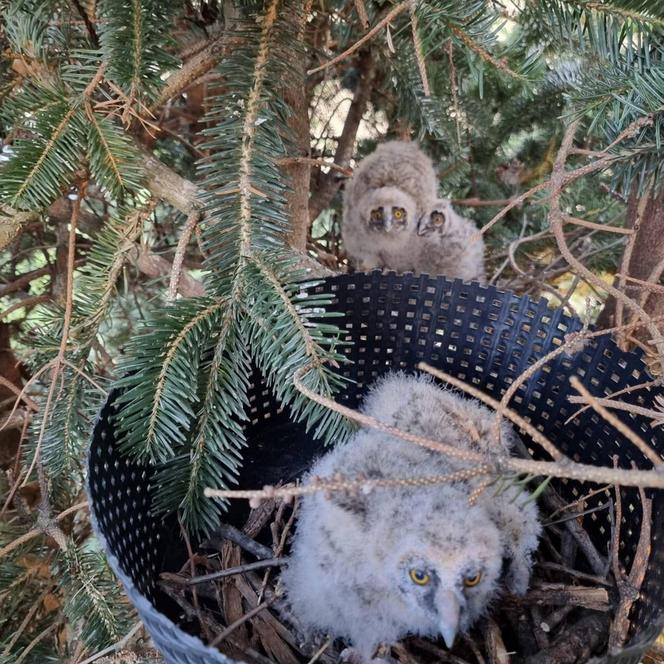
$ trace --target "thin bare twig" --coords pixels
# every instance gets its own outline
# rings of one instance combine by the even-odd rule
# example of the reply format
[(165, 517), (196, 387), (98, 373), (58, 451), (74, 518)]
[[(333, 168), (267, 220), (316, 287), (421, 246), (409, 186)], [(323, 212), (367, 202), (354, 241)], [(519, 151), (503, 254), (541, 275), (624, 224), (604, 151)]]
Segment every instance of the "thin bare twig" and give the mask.
[(393, 8), (390, 12), (359, 40), (343, 52), (327, 62), (315, 68), (308, 70), (307, 74), (311, 75), (324, 70), (337, 64), (360, 49), (366, 43), (372, 40), (379, 32), (399, 15), (405, 11), (413, 4), (413, 0), (405, 0)]

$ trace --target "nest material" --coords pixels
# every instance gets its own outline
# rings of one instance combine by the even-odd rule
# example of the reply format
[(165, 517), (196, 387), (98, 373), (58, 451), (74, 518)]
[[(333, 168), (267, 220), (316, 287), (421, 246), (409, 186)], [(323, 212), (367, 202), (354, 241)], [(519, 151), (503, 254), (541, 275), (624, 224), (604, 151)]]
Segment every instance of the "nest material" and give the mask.
[[(620, 647), (627, 636), (628, 614), (644, 574), (651, 535), (645, 527), (629, 576), (620, 568), (614, 548), (620, 540), (619, 528), (614, 529), (610, 552), (596, 551), (582, 525), (600, 510), (610, 510), (612, 523), (620, 523), (622, 506), (613, 486), (593, 491), (568, 505), (550, 486), (541, 495), (541, 512), (545, 528), (531, 582), (531, 588), (525, 597), (504, 596), (496, 603), (490, 616), (474, 627), (470, 633), (458, 639), (452, 652), (439, 640), (410, 637), (378, 654), (402, 664), (430, 664), (447, 661), (457, 664), (494, 663), (565, 664), (585, 661)], [(179, 574), (163, 573), (159, 585), (181, 607), (184, 619), (180, 626), (235, 660), (258, 663), (295, 664), (316, 661), (332, 664), (338, 660), (346, 644), (322, 636), (310, 641), (301, 634), (278, 584), (279, 567), (287, 562), (287, 542), (297, 515), (297, 506), (268, 499), (252, 510), (242, 530), (225, 524), (190, 557)], [(647, 511), (650, 503), (641, 492)]]

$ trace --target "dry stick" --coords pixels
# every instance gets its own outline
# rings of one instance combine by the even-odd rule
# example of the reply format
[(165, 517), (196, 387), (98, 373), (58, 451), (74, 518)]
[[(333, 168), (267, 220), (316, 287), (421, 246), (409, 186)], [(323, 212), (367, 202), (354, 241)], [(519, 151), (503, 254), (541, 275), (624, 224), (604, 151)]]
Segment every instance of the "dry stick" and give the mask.
[(39, 598), (35, 601), (18, 628), (15, 632), (2, 653), (2, 657), (7, 657), (14, 646), (21, 636), (32, 619), (40, 608), (45, 597), (53, 590), (53, 586), (49, 586), (42, 593)]
[[(664, 474), (651, 471), (628, 470), (588, 465), (574, 462), (566, 458), (557, 462), (542, 462), (511, 457), (496, 459), (499, 468), (540, 476), (573, 479), (598, 483), (610, 483), (628, 486), (664, 488)], [(468, 385), (462, 381), (420, 361), (418, 368), (462, 390), (495, 409), (500, 406), (499, 402), (480, 390)], [(535, 427), (508, 408), (504, 413), (506, 417), (522, 428), (533, 440), (541, 445), (543, 439), (549, 446), (553, 445)], [(400, 431), (399, 436), (404, 437)]]
[(565, 223), (576, 225), (596, 230), (631, 236), (635, 235), (634, 229), (618, 227), (602, 224), (592, 222), (581, 219), (565, 214), (564, 219)]
[(651, 531), (652, 501), (647, 498), (643, 489), (639, 487), (639, 493), (642, 504), (642, 515), (639, 539), (629, 575), (621, 569), (619, 559), (619, 537), (622, 514), (620, 494), (620, 488), (616, 487), (616, 521), (614, 532), (612, 557), (613, 569), (620, 596), (620, 600), (610, 627), (609, 638), (609, 652), (612, 654), (620, 650), (626, 640), (630, 624), (629, 615), (633, 604), (639, 597), (641, 587), (644, 580), (651, 549)]
[(35, 646), (52, 632), (60, 626), (60, 622), (54, 622), (37, 635), (26, 647), (21, 654), (15, 661), (15, 664), (22, 664), (26, 660), (27, 656), (32, 650)]
[[(287, 499), (322, 492), (353, 492), (370, 490), (376, 488), (415, 487), (420, 488), (447, 483), (452, 483), (467, 480), (475, 477), (489, 474), (496, 471), (491, 465), (486, 464), (462, 470), (447, 474), (426, 477), (389, 479), (367, 479), (363, 478), (347, 479), (339, 477), (332, 479), (313, 478), (308, 484), (299, 486), (287, 486), (275, 487), (267, 485), (260, 490), (220, 490), (208, 487), (204, 491), (205, 497), (214, 497), (248, 499), (251, 507), (256, 507), (262, 500)], [(402, 431), (399, 436), (404, 436)]]
[[(450, 69), (449, 77), (450, 81), (453, 105), (455, 116), (455, 125), (457, 137), (457, 144), (461, 146), (461, 115), (458, 95), (458, 91), (456, 67), (454, 61), (454, 45), (452, 39), (448, 39), (447, 44), (447, 53)], [(457, 201), (456, 202), (458, 204), (464, 204)]]
[[(42, 527), (33, 529), (14, 540), (1, 549), (0, 550), (0, 559), (1, 559), (12, 551), (33, 538), (45, 532), (46, 528)], [(68, 508), (55, 517), (55, 522), (59, 522), (65, 518), (70, 514), (88, 506), (87, 501), (83, 501)], [(51, 535), (50, 530), (47, 534)]]
[(572, 569), (560, 564), (552, 562), (540, 562), (536, 565), (543, 569), (548, 569), (566, 574), (570, 576), (596, 584), (603, 585), (609, 587), (613, 587), (614, 584), (599, 576), (589, 574)]
[[(180, 513), (177, 514), (177, 519), (180, 529), (187, 551), (191, 577), (194, 577), (196, 573), (196, 568), (194, 558), (194, 554), (188, 534), (183, 522)], [(197, 592), (195, 587), (192, 587), (192, 603), (196, 612), (197, 617), (203, 629), (203, 631), (207, 641), (211, 638), (206, 626), (201, 619), (201, 611)]]
[(655, 450), (651, 447), (637, 434), (633, 431), (612, 413), (602, 406), (580, 381), (577, 376), (571, 376), (569, 379), (570, 384), (583, 396), (592, 408), (602, 416), (602, 418), (610, 424), (624, 436), (652, 462), (655, 467), (660, 468), (664, 465), (664, 461)]
[(36, 411), (39, 409), (35, 401), (25, 394), (23, 390), (22, 390), (17, 387), (3, 376), (0, 376), (0, 385), (10, 390), (14, 394), (18, 397), (18, 400), (23, 400), (30, 409)]
[(418, 20), (414, 5), (410, 7), (410, 12), (412, 35), (414, 48), (424, 94), (425, 97), (430, 97), (431, 93), (426, 66), (426, 61), (424, 56), (422, 43), (418, 29)]
[[(655, 293), (664, 293), (664, 286), (637, 278), (629, 275), (618, 272), (613, 276), (620, 277), (624, 277), (624, 279), (635, 284), (628, 286), (628, 288), (649, 291)], [(649, 278), (656, 280), (655, 276), (658, 265), (653, 270)], [(664, 271), (664, 256), (662, 259), (662, 268)], [(640, 304), (643, 306), (645, 302), (641, 301)]]
[(274, 600), (274, 597), (261, 603), (252, 609), (232, 623), (210, 642), (210, 647), (215, 647), (224, 640), (238, 627), (265, 609), (269, 607)]
[[(41, 425), (33, 457), (22, 485), (26, 485), (33, 470), (37, 464), (41, 496), (41, 507), (47, 519), (50, 511), (48, 503), (48, 486), (44, 468), (40, 458), (42, 445), (49, 416), (57, 379), (60, 372), (65, 355), (71, 322), (73, 306), (73, 286), (76, 239), (76, 235), (81, 203), (86, 194), (87, 180), (83, 180), (79, 188), (79, 194), (73, 204), (70, 225), (67, 260), (67, 275), (64, 319), (60, 346), (56, 357), (51, 366), (51, 382), (46, 401)], [(100, 80), (103, 73), (103, 67), (100, 67), (91, 84)]]
[(173, 260), (169, 286), (166, 297), (167, 302), (172, 302), (176, 297), (187, 245), (195, 228), (201, 217), (201, 213), (197, 210), (193, 210), (188, 216), (179, 239)]
[[(641, 407), (628, 403), (607, 398), (599, 398), (595, 397), (595, 402), (600, 405), (605, 407), (640, 415), (655, 420), (651, 424), (652, 427), (664, 424), (664, 412)], [(592, 407), (584, 397), (576, 397), (572, 396), (568, 398), (570, 403), (577, 404), (585, 404), (589, 407)], [(660, 381), (650, 381), (659, 384)]]
[(369, 19), (363, 0), (354, 0), (355, 7), (359, 18), (361, 22), (364, 30), (368, 29), (369, 25)]
[(135, 634), (138, 632), (142, 625), (142, 621), (138, 621), (124, 637), (112, 645), (76, 664), (90, 664), (105, 656), (118, 651), (124, 648)]
[[(518, 206), (535, 194), (539, 192), (550, 188), (551, 184), (551, 179), (537, 185), (520, 195), (514, 198), (476, 233), (478, 237), (486, 233), (512, 209)], [(613, 156), (606, 156), (590, 164), (578, 168), (565, 174), (563, 181), (565, 186), (566, 185), (580, 178), (607, 167), (620, 158)]]
[(560, 197), (567, 178), (564, 169), (567, 157), (579, 122), (575, 120), (567, 129), (553, 167), (550, 183), (551, 190), (550, 197), (549, 221), (551, 229), (562, 255), (573, 270), (585, 278), (588, 282), (609, 293), (615, 298), (640, 316), (652, 336), (662, 363), (664, 366), (664, 339), (657, 327), (644, 309), (618, 289), (605, 283), (573, 256), (567, 244), (563, 230), (564, 217), (560, 207)]
[(378, 23), (358, 41), (339, 55), (320, 66), (307, 71), (308, 76), (324, 70), (335, 65), (360, 49), (364, 44), (373, 39), (376, 35), (380, 31), (393, 20), (407, 9), (413, 4), (413, 0), (406, 0), (395, 7)]
[[(313, 664), (318, 661), (325, 651), (329, 648), (332, 643), (332, 639), (328, 638), (325, 642), (319, 649), (311, 658), (306, 664)], [(359, 0), (360, 2), (363, 0)]]
[[(286, 540), (295, 520), (298, 509), (298, 503), (294, 503), (290, 517), (284, 527), (274, 552), (275, 557), (278, 557), (282, 555), (286, 544)], [(266, 591), (270, 575), (271, 570), (267, 569), (264, 575), (262, 583), (258, 594), (257, 601), (260, 603)], [(276, 513), (279, 515), (281, 507)], [(278, 519), (275, 519), (275, 524), (280, 517), (278, 516)]]
[(222, 523), (217, 526), (214, 535), (206, 541), (212, 543), (216, 540), (214, 536), (219, 535), (223, 538), (228, 540), (237, 545), (241, 548), (250, 553), (260, 560), (265, 560), (273, 558), (273, 551), (268, 547), (256, 542), (250, 537), (240, 530), (229, 524)]
[(263, 560), (232, 567), (205, 575), (189, 577), (184, 577), (178, 574), (168, 573), (163, 573), (159, 576), (162, 580), (167, 581), (183, 586), (192, 586), (239, 574), (243, 574), (250, 571), (271, 567), (284, 566), (288, 564), (287, 558), (271, 558), (273, 559)]
[[(626, 280), (624, 275), (628, 273), (630, 268), (632, 255), (640, 227), (641, 222), (648, 200), (648, 196), (643, 196), (637, 205), (636, 218), (632, 229), (633, 233), (629, 238), (622, 257), (621, 265), (619, 271), (622, 276), (619, 277), (617, 287), (622, 293), (625, 289)], [(624, 310), (624, 305), (622, 300), (616, 301), (615, 316), (615, 321), (616, 325), (622, 325)], [(621, 332), (618, 336), (618, 344), (621, 349), (625, 351), (625, 337)]]
[(283, 165), (285, 166), (299, 164), (309, 164), (313, 166), (323, 167), (327, 167), (349, 177), (352, 176), (353, 172), (351, 168), (344, 167), (336, 163), (327, 161), (321, 158), (299, 157), (288, 157), (277, 160), (277, 165)]

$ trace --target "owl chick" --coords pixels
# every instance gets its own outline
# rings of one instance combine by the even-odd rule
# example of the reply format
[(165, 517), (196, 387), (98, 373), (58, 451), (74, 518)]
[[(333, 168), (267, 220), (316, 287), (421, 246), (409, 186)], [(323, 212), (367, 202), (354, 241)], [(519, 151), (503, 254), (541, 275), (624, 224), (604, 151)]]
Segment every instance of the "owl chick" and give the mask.
[(417, 273), (422, 272), (467, 280), (485, 281), (484, 252), (484, 243), (481, 237), (475, 238), (477, 229), (472, 222), (456, 213), (447, 199), (437, 199), (419, 220), (417, 228), (418, 241), (411, 246), (412, 270)]
[(365, 271), (379, 267), (393, 268), (393, 259), (402, 253), (417, 226), (417, 221), (436, 197), (437, 185), (435, 173), (431, 161), (414, 142), (391, 141), (382, 144), (371, 154), (361, 161), (345, 188), (342, 228), (342, 236), (348, 257), (356, 269)]
[[(293, 613), (305, 629), (347, 639), (363, 659), (370, 660), (380, 644), (392, 644), (409, 634), (442, 638), (450, 648), (458, 632), (466, 632), (490, 607), (503, 588), (520, 595), (526, 591), (541, 528), (536, 507), (522, 487), (513, 486), (497, 496), (490, 488), (468, 502), (480, 478), (444, 484), (373, 490), (356, 493), (317, 493), (303, 498), (288, 567), (281, 576)], [(492, 436), (493, 414), (480, 404), (439, 387), (428, 378), (395, 373), (381, 380), (368, 396), (362, 411), (392, 426), (464, 449), (495, 455), (497, 444)], [(455, 460), (375, 430), (360, 430), (347, 442), (322, 457), (311, 470), (310, 477), (423, 478), (452, 472), (464, 466)], [(504, 423), (500, 453), (510, 453), (516, 433)]]

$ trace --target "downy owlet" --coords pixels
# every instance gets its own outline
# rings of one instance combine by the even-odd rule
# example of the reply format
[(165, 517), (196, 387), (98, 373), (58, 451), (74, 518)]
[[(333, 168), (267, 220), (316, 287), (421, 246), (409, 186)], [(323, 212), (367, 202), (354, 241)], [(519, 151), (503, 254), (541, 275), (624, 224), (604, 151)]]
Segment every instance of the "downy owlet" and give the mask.
[[(379, 644), (392, 644), (409, 634), (442, 638), (450, 648), (458, 632), (464, 632), (489, 610), (503, 589), (520, 595), (526, 591), (541, 528), (536, 506), (522, 486), (513, 485), (498, 495), (491, 487), (484, 490), (474, 502), (468, 500), (483, 478), (432, 485), (381, 488), (353, 493), (321, 492), (303, 497), (289, 563), (281, 578), (294, 615), (305, 630), (346, 639), (363, 659), (371, 660)], [(516, 438), (511, 426), (502, 424), (501, 444), (492, 436), (494, 415), (481, 404), (439, 387), (427, 377), (393, 373), (377, 382), (364, 404), (363, 412), (397, 428), (461, 448), (494, 455), (499, 451), (508, 454)], [(309, 478), (423, 478), (450, 473), (465, 466), (459, 461), (375, 430), (364, 429), (320, 459), (311, 469)]]
[(415, 258), (410, 269), (417, 273), (423, 272), (432, 275), (443, 275), (449, 278), (458, 278), (465, 280), (485, 281), (484, 254), (484, 243), (475, 226), (472, 222), (456, 213), (447, 199), (436, 199), (419, 220), (417, 228), (417, 241), (413, 243), (411, 253)]
[(343, 209), (342, 236), (348, 258), (355, 269), (365, 271), (382, 267), (392, 268), (393, 257), (400, 254), (413, 236), (419, 219), (436, 197), (437, 181), (431, 161), (414, 142), (391, 141), (379, 145), (374, 152), (361, 161), (345, 188)]

